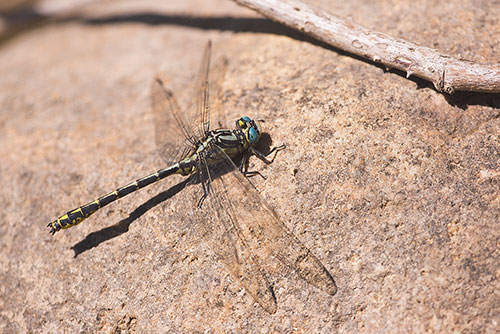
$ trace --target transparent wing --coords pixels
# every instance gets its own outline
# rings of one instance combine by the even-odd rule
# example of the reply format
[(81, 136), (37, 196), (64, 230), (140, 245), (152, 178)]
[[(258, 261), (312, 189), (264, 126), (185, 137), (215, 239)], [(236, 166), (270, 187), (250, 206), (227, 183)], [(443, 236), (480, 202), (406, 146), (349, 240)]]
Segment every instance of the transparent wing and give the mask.
[[(230, 172), (224, 172), (216, 171), (219, 175), (211, 181), (214, 196), (212, 202), (221, 218), (224, 217), (226, 223), (231, 230), (232, 238), (238, 238), (243, 246), (242, 252), (250, 252), (255, 255), (247, 254), (246, 257), (267, 267), (276, 259), (287, 267), (297, 272), (299, 276), (311, 284), (331, 295), (335, 294), (337, 290), (336, 285), (330, 273), (308, 248), (301, 243), (286, 227), (274, 211), (262, 198), (256, 189), (243, 174), (238, 171)], [(225, 168), (234, 170), (236, 167), (231, 160), (232, 166)], [(258, 261), (253, 260), (254, 256), (258, 256)], [(226, 154), (220, 149), (221, 155)]]
[[(155, 124), (155, 138), (157, 146), (162, 157), (169, 163), (176, 162), (186, 155), (193, 147), (197, 140), (204, 137), (210, 129), (210, 95), (216, 97), (214, 105), (217, 109), (223, 109), (220, 100), (220, 86), (217, 84), (211, 86), (209, 78), (211, 55), (211, 42), (209, 41), (205, 48), (200, 68), (198, 72), (194, 87), (190, 85), (192, 96), (184, 113), (180, 108), (172, 92), (164, 87), (161, 79), (157, 78), (153, 81), (151, 89), (151, 103)], [(227, 65), (227, 60), (223, 59), (215, 68), (215, 74), (219, 80), (223, 78)], [(219, 110), (218, 114), (224, 114)]]
[(209, 95), (210, 91), (209, 84), (209, 76), (211, 53), (211, 43), (210, 39), (207, 43), (202, 60), (202, 63), (198, 74), (197, 83), (197, 92), (195, 100), (195, 109), (199, 116), (198, 122), (195, 124), (199, 124), (199, 134), (203, 135), (209, 131), (210, 127), (210, 110)]
[(223, 263), (235, 279), (239, 281), (252, 298), (264, 308), (269, 313), (275, 313), (277, 309), (277, 304), (271, 285), (246, 241), (240, 234), (240, 230), (238, 226), (235, 222), (229, 208), (225, 207), (226, 198), (223, 189), (219, 189), (214, 181), (222, 175), (226, 173), (231, 173), (233, 166), (232, 162), (228, 163), (222, 163), (215, 166), (209, 166), (204, 156), (200, 162), (200, 176), (204, 179), (208, 180), (208, 186), (210, 191), (210, 195), (208, 199), (209, 212), (210, 230), (207, 234), (211, 234), (210, 242), (210, 246), (216, 255), (219, 261)]
[(169, 164), (177, 161), (186, 155), (196, 142), (196, 138), (191, 128), (186, 121), (183, 116), (179, 106), (172, 92), (164, 87), (163, 83), (159, 78), (155, 78), (152, 83), (151, 90), (151, 108), (154, 116), (155, 132), (155, 140), (160, 154)]
[[(189, 123), (185, 119), (172, 92), (166, 89), (160, 79), (153, 80), (151, 91), (152, 108), (155, 120), (156, 142), (162, 156), (170, 163), (178, 160), (186, 155), (195, 145), (200, 138), (204, 138), (210, 127), (210, 116), (209, 99), (210, 95), (209, 78), (211, 43), (207, 43), (197, 80), (193, 100), (187, 111)], [(226, 211), (217, 209), (220, 203), (217, 192), (211, 194), (218, 205), (212, 205), (212, 210), (208, 212), (198, 212), (198, 228), (202, 231), (218, 259), (226, 265), (233, 277), (239, 281), (250, 295), (269, 313), (276, 313), (277, 306), (273, 291), (264, 273), (257, 263), (255, 258), (242, 238), (235, 234), (238, 230), (232, 224), (231, 216), (227, 216)], [(187, 184), (198, 183), (202, 180), (207, 180), (212, 173), (208, 170), (209, 163), (202, 158), (199, 163), (197, 174)], [(186, 197), (191, 197), (193, 207), (201, 195), (200, 187), (191, 187)], [(223, 76), (227, 62), (224, 61), (216, 70), (219, 76)], [(233, 167), (232, 162), (223, 165)], [(214, 209), (218, 214), (212, 214)], [(224, 167), (219, 171), (224, 172)]]
[(215, 65), (211, 65), (212, 55), (212, 46), (211, 41), (208, 41), (204, 51), (201, 65), (197, 75), (193, 97), (188, 109), (193, 116), (194, 122), (197, 126), (195, 133), (199, 138), (204, 137), (207, 132), (211, 129), (211, 117), (213, 117), (215, 112), (218, 121), (224, 117), (223, 106), (221, 102), (221, 81), (224, 77), (228, 62), (226, 58), (220, 57)]
[[(206, 116), (208, 121), (209, 129), (216, 128), (227, 128), (229, 124), (226, 121), (226, 115), (224, 110), (223, 95), (223, 89), (222, 87), (228, 64), (228, 59), (221, 55), (216, 61), (216, 62), (210, 65), (210, 79), (209, 83), (210, 107), (210, 115)], [(214, 127), (214, 120), (216, 125)]]

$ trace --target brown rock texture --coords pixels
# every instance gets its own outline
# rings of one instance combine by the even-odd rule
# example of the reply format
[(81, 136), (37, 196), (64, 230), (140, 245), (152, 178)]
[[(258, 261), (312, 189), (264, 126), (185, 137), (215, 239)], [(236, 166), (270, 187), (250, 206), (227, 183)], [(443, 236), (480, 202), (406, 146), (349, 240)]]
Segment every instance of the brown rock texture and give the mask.
[[(37, 28), (15, 36), (0, 46), (0, 282), (0, 333), (295, 333), (498, 333), (500, 326), (500, 98), (499, 94), (439, 94), (429, 85), (328, 48), (228, 1), (189, 0), (180, 2), (132, 1), (86, 2)], [(137, 192), (103, 209), (77, 227), (50, 235), (45, 225), (63, 213), (164, 166), (156, 150), (153, 120), (149, 104), (149, 87), (155, 75), (163, 76), (182, 102), (186, 101), (207, 39), (214, 43), (214, 67), (227, 57), (227, 69), (219, 82), (221, 106), (215, 112), (229, 127), (241, 114), (263, 119), (274, 144), (288, 144), (271, 166), (254, 159), (251, 164), (267, 175), (267, 180), (256, 178), (257, 188), (287, 226), (319, 259), (335, 278), (339, 292), (331, 297), (288, 272), (271, 278), (279, 307), (274, 315), (266, 313), (216, 259), (190, 218), (195, 204), (188, 205), (185, 194), (174, 186), (184, 179), (175, 176)], [(478, 62), (497, 63), (500, 58), (500, 6), (493, 1), (468, 1), (440, 3), (433, 1), (356, 1), (347, 2), (313, 1), (316, 5), (374, 29)]]

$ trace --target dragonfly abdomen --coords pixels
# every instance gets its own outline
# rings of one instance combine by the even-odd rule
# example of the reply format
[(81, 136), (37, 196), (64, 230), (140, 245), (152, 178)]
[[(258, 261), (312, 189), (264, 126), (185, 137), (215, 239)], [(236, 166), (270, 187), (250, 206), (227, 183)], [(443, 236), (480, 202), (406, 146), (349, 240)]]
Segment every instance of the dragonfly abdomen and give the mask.
[(135, 191), (169, 176), (180, 172), (179, 164), (175, 164), (139, 179), (125, 186), (119, 188), (95, 200), (68, 212), (60, 217), (47, 225), (51, 228), (50, 233), (54, 234), (59, 230), (68, 228), (77, 225), (101, 208)]

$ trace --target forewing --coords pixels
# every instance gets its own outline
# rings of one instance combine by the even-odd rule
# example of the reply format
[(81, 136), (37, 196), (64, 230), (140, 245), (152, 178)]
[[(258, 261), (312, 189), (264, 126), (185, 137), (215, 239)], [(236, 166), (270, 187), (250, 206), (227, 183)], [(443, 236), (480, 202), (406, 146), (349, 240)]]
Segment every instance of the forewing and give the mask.
[(211, 51), (211, 41), (209, 40), (206, 45), (198, 75), (197, 80), (197, 84), (195, 101), (195, 107), (199, 118), (196, 124), (200, 125), (199, 132), (202, 135), (206, 133), (210, 128), (210, 105), (209, 101), (210, 97), (209, 76), (210, 67)]
[(176, 162), (192, 149), (195, 143), (210, 130), (210, 123), (211, 105), (215, 107), (219, 121), (224, 118), (221, 101), (221, 91), (220, 82), (223, 78), (227, 67), (227, 59), (222, 58), (214, 68), (215, 77), (212, 84), (210, 78), (211, 42), (209, 41), (206, 46), (198, 73), (193, 85), (188, 85), (187, 89), (191, 95), (186, 107), (181, 110), (172, 91), (165, 88), (161, 80), (157, 78), (153, 81), (151, 89), (151, 101), (155, 124), (155, 137), (157, 146), (163, 158), (169, 162)]
[(155, 131), (155, 138), (157, 146), (161, 156), (169, 163), (176, 162), (186, 155), (189, 150), (193, 147), (195, 140), (194, 135), (183, 116), (179, 106), (172, 92), (164, 87), (163, 83), (159, 78), (155, 78), (152, 83), (151, 90), (151, 106), (154, 117)]
[[(189, 110), (193, 116), (197, 125), (196, 134), (202, 137), (211, 129), (211, 120), (215, 120), (219, 122), (224, 121), (225, 116), (223, 110), (223, 104), (221, 103), (222, 91), (221, 82), (224, 78), (227, 67), (228, 61), (225, 57), (220, 57), (214, 65), (212, 65), (212, 51), (211, 42), (209, 41), (206, 46), (205, 49), (195, 83), (193, 98), (189, 106)], [(224, 126), (226, 122), (222, 122), (222, 124), (218, 124), (217, 128)]]

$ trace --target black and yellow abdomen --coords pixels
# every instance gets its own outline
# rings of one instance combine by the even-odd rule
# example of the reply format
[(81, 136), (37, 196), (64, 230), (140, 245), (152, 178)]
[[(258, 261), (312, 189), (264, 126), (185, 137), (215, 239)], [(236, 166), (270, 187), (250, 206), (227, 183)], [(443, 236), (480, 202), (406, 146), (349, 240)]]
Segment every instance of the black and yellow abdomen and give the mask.
[(165, 168), (135, 181), (127, 185), (105, 195), (95, 200), (68, 212), (49, 224), (50, 233), (54, 234), (59, 230), (68, 228), (77, 225), (101, 208), (137, 190), (171, 175), (178, 174), (186, 176), (196, 172), (196, 168), (200, 164), (199, 160), (202, 155), (208, 165), (215, 165), (225, 159), (220, 153), (222, 150), (226, 156), (232, 159), (243, 152), (248, 148), (248, 142), (245, 141), (245, 136), (241, 130), (218, 129), (207, 133), (204, 139), (199, 142), (192, 152), (192, 154), (181, 161), (169, 167)]
[(54, 234), (59, 230), (68, 228), (77, 225), (87, 218), (99, 209), (135, 191), (169, 176), (177, 173), (181, 174), (183, 172), (178, 163), (174, 165), (160, 170), (156, 172), (135, 181), (103, 196), (93, 201), (68, 212), (49, 224), (50, 229), (50, 233)]

